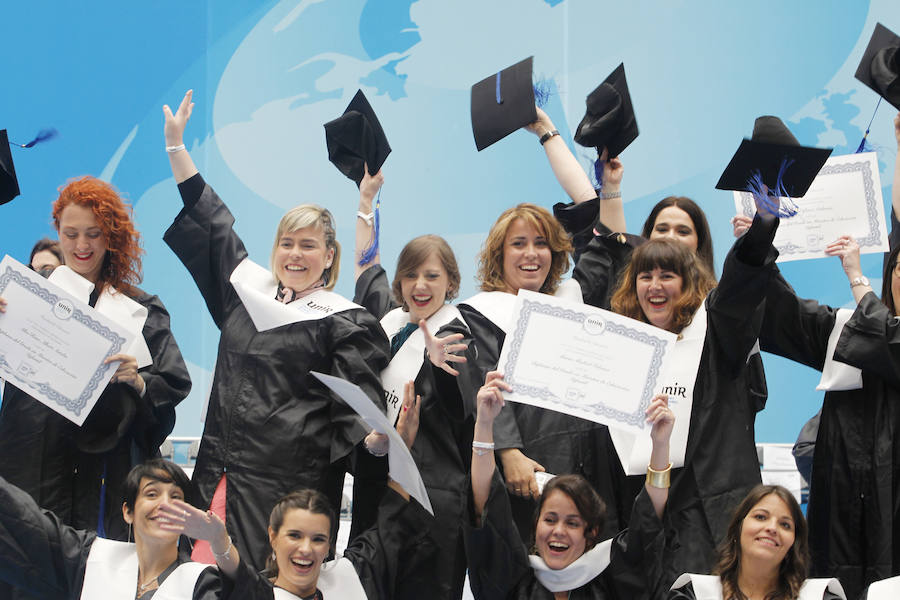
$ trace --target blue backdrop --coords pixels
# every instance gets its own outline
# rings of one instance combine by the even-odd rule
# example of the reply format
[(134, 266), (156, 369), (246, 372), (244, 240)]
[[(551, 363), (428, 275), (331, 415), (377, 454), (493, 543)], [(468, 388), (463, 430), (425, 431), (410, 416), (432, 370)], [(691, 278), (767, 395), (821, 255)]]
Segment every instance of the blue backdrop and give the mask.
[[(6, 59), (2, 68), (1, 124), (14, 141), (27, 141), (40, 127), (55, 126), (60, 138), (30, 150), (12, 149), (23, 195), (0, 209), (0, 251), (24, 260), (37, 237), (52, 235), (48, 207), (67, 178), (90, 173), (111, 181), (132, 201), (146, 251), (143, 288), (159, 295), (170, 309), (174, 330), (194, 379), (194, 392), (179, 408), (176, 435), (200, 435), (199, 414), (214, 362), (218, 334), (191, 280), (160, 238), (181, 206), (163, 147), (161, 104), (177, 105), (186, 89), (193, 88), (196, 107), (185, 140), (203, 174), (230, 205), (253, 259), (266, 265), (276, 222), (285, 209), (302, 202), (319, 202), (334, 211), (345, 252), (338, 292), (352, 296), (352, 251), (357, 189), (327, 162), (322, 124), (340, 114), (358, 87), (366, 91), (395, 149), (384, 167), (382, 256), (389, 272), (402, 245), (414, 235), (431, 232), (445, 236), (455, 249), (463, 272), (462, 298), (474, 292), (474, 256), (497, 214), (511, 204), (529, 200), (548, 206), (564, 198), (534, 137), (521, 131), (477, 154), (468, 120), (470, 84), (533, 53), (536, 73), (553, 79), (557, 91), (545, 108), (568, 141), (584, 112), (584, 97), (620, 62), (625, 62), (641, 134), (623, 156), (629, 229), (638, 230), (653, 203), (672, 193), (694, 197), (710, 216), (719, 268), (731, 242), (732, 197), (713, 186), (741, 138), (750, 134), (755, 116), (772, 113), (785, 119), (803, 144), (835, 147), (835, 155), (855, 151), (878, 97), (852, 77), (876, 21), (900, 31), (895, 0), (726, 3), (714, 0), (609, 2), (597, 0), (288, 0), (255, 3), (169, 0), (142, 4), (108, 0), (89, 3), (14, 3), (4, 8)], [(766, 355), (770, 400), (757, 422), (759, 442), (790, 442), (821, 402), (814, 371)], [(839, 307), (852, 299), (836, 259), (787, 263), (782, 269), (801, 294)], [(887, 209), (895, 148), (889, 106), (880, 108), (869, 141), (878, 149)], [(865, 257), (864, 267), (875, 288), (880, 289), (880, 257)], [(573, 147), (587, 169), (591, 156), (581, 147)]]

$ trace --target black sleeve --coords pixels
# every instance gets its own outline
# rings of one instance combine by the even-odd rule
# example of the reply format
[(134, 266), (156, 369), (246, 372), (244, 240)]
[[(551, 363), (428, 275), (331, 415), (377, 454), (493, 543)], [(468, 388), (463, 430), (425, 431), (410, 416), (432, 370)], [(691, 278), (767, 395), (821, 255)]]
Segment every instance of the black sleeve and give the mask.
[(513, 519), (508, 497), (499, 473), (495, 470), (490, 492), (481, 517), (481, 524), (476, 526), (470, 497), (470, 513), (469, 522), (464, 525), (464, 536), (470, 584), (472, 592), (475, 598), (505, 599), (516, 586), (531, 569), (526, 550)]
[(553, 206), (553, 214), (571, 237), (574, 249), (573, 256), (575, 262), (577, 263), (584, 249), (594, 236), (594, 229), (599, 217), (599, 198), (594, 198), (578, 204), (572, 203), (558, 203)]
[(696, 600), (696, 596), (692, 586), (692, 582), (688, 582), (683, 586), (677, 589), (668, 591), (667, 600)]
[(203, 296), (214, 322), (220, 329), (229, 311), (240, 302), (229, 280), (233, 271), (248, 254), (240, 238), (234, 230), (234, 218), (226, 206), (209, 185), (204, 185), (201, 195), (194, 203), (186, 204), (164, 235), (164, 240), (187, 268)]
[(199, 172), (188, 179), (177, 185), (183, 202), (186, 209), (190, 210), (199, 200), (206, 185), (205, 181)]
[(221, 574), (221, 600), (274, 600), (274, 593), (272, 584), (261, 574), (252, 568), (243, 558), (239, 564), (238, 569), (233, 579)]
[(777, 271), (775, 264), (778, 253), (772, 244), (779, 220), (757, 214), (747, 233), (736, 241), (726, 258), (719, 284), (710, 294), (707, 301), (707, 309), (711, 325), (717, 332), (718, 348), (735, 370), (742, 367), (759, 336), (762, 325), (766, 294)]
[(577, 261), (572, 276), (581, 285), (583, 299), (586, 304), (605, 309), (610, 309), (610, 300), (618, 284), (619, 278), (629, 263), (633, 250), (644, 242), (643, 238), (630, 234), (612, 232), (604, 226), (598, 226), (598, 234), (592, 238)]
[(76, 599), (80, 596), (87, 558), (96, 533), (78, 530), (65, 525), (51, 512), (40, 509), (29, 495), (0, 477), (0, 579), (37, 597), (51, 599)]
[(376, 319), (380, 319), (397, 306), (393, 298), (392, 290), (385, 271), (380, 264), (376, 264), (364, 271), (356, 281), (353, 302), (366, 308)]
[(640, 597), (653, 592), (662, 580), (663, 564), (662, 564), (665, 539), (663, 524), (656, 514), (646, 490), (642, 487), (634, 502), (628, 528), (615, 536), (612, 547), (610, 565), (604, 573), (612, 588), (616, 590), (616, 598)]
[(352, 563), (369, 598), (394, 598), (399, 576), (404, 572), (416, 569), (418, 563), (427, 561), (436, 549), (429, 537), (433, 517), (415, 500), (406, 501), (390, 487), (383, 498), (379, 507), (376, 525), (352, 540), (343, 555)]
[(835, 349), (835, 359), (866, 371), (873, 372), (895, 387), (900, 387), (900, 321), (892, 315), (890, 311), (877, 297), (873, 292), (869, 292), (860, 301), (855, 311), (844, 327)]
[(142, 303), (148, 308), (148, 316), (143, 329), (143, 334), (153, 359), (153, 364), (139, 371), (145, 383), (145, 394), (141, 397), (131, 388), (136, 399), (138, 411), (135, 421), (134, 438), (138, 445), (147, 453), (154, 454), (159, 447), (174, 428), (176, 416), (176, 405), (187, 396), (191, 388), (191, 380), (180, 351), (170, 328), (170, 321), (168, 312), (157, 296), (147, 297)]
[[(219, 600), (225, 597), (226, 579), (216, 568), (211, 566), (202, 571), (195, 584), (192, 596), (192, 600)], [(228, 582), (228, 588), (233, 587)]]

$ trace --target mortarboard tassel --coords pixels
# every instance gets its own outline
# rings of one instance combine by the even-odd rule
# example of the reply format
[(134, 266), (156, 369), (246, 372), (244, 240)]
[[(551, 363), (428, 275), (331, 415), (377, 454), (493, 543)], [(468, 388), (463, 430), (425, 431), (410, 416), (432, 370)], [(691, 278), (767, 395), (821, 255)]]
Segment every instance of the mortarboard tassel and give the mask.
[(798, 208), (784, 188), (783, 177), (785, 171), (793, 163), (793, 159), (784, 158), (781, 163), (774, 188), (770, 188), (763, 183), (760, 171), (756, 170), (748, 180), (747, 190), (752, 194), (758, 205), (769, 213), (784, 218), (794, 217), (798, 212)]
[(533, 88), (535, 99), (536, 106), (543, 108), (553, 94), (553, 81), (542, 77), (533, 83)]
[(372, 262), (378, 254), (379, 248), (380, 218), (380, 202), (381, 190), (379, 189), (374, 208), (374, 223), (372, 239), (370, 245), (362, 252), (358, 262), (359, 266), (365, 266)]
[(10, 142), (10, 144), (23, 148), (30, 148), (41, 143), (55, 138), (58, 134), (57, 130), (54, 128), (48, 128), (46, 129), (41, 129), (38, 133), (35, 138), (25, 144), (21, 144)]
[(599, 153), (598, 158), (594, 161), (593, 165), (594, 169), (595, 189), (601, 189), (603, 182), (603, 173), (605, 162), (599, 158)]
[(880, 96), (874, 112), (866, 129), (863, 137), (855, 153), (869, 152), (874, 151), (872, 147), (868, 145), (867, 141), (867, 137), (870, 131), (870, 128), (881, 102), (882, 98)]

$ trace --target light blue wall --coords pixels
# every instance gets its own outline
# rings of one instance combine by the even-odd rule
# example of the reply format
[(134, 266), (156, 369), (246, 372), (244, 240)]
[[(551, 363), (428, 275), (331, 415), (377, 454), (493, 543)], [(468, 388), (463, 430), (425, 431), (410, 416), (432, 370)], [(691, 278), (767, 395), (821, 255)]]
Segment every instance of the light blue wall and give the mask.
[[(758, 114), (776, 114), (787, 120), (802, 143), (835, 146), (837, 155), (855, 150), (878, 97), (851, 77), (876, 20), (900, 31), (894, 0), (782, 2), (538, 0), (290, 0), (253, 3), (169, 0), (146, 3), (108, 1), (85, 3), (15, 3), (4, 8), (6, 58), (2, 67), (1, 124), (15, 141), (26, 140), (41, 127), (56, 126), (61, 138), (29, 151), (13, 150), (23, 195), (0, 209), (0, 251), (24, 260), (35, 238), (51, 233), (47, 215), (57, 187), (73, 176), (89, 173), (107, 177), (132, 200), (146, 249), (144, 288), (160, 295), (172, 313), (173, 327), (195, 380), (192, 396), (180, 406), (176, 435), (199, 435), (198, 415), (215, 357), (217, 333), (191, 280), (160, 238), (180, 206), (163, 147), (161, 104), (177, 104), (185, 90), (193, 87), (197, 106), (185, 138), (202, 172), (230, 205), (253, 258), (266, 264), (276, 221), (285, 209), (305, 200), (325, 204), (335, 212), (344, 248), (351, 249), (357, 189), (327, 162), (322, 124), (339, 114), (359, 86), (365, 89), (395, 149), (385, 165), (382, 254), (389, 267), (407, 239), (425, 232), (440, 233), (453, 244), (463, 270), (463, 298), (474, 291), (474, 256), (498, 212), (518, 201), (534, 201), (547, 206), (564, 199), (533, 136), (520, 132), (479, 154), (475, 150), (469, 122), (469, 85), (532, 53), (537, 74), (553, 78), (559, 90), (546, 108), (568, 141), (583, 113), (585, 95), (620, 62), (625, 62), (642, 135), (623, 155), (629, 228), (638, 230), (653, 203), (671, 192), (696, 198), (711, 219), (719, 267), (732, 241), (728, 221), (734, 211), (730, 194), (712, 189), (717, 177)], [(758, 441), (789, 442), (822, 400), (810, 370), (767, 356), (770, 402), (758, 420)], [(817, 260), (786, 264), (783, 271), (801, 294), (838, 306), (852, 300), (836, 261)], [(869, 138), (880, 152), (882, 184), (890, 186), (894, 148), (890, 109), (881, 107)], [(352, 295), (352, 262), (347, 251), (338, 292)], [(880, 281), (880, 260), (866, 258), (866, 275)], [(590, 156), (577, 146), (586, 168)]]

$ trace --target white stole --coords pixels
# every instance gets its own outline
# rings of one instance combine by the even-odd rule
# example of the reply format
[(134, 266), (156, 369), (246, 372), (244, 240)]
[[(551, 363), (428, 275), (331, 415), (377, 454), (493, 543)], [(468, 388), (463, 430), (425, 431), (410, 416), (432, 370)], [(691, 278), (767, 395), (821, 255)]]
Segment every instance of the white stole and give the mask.
[[(422, 364), (425, 347), (424, 333), (418, 327), (407, 339), (392, 359), (388, 367), (381, 372), (381, 380), (384, 391), (387, 410), (387, 417), (390, 423), (395, 422), (402, 404), (403, 388), (406, 382), (414, 380)], [(390, 341), (409, 322), (409, 313), (397, 307), (382, 318), (381, 324)], [(456, 318), (462, 319), (457, 308), (446, 303), (425, 321), (429, 330), (433, 335), (442, 327)]]
[(277, 279), (268, 271), (246, 257), (233, 271), (229, 279), (256, 328), (260, 332), (302, 321), (321, 319), (336, 313), (362, 307), (333, 292), (322, 289), (287, 304), (279, 302), (275, 297), (278, 287)]
[[(347, 559), (342, 556), (334, 560), (327, 562), (322, 566), (317, 584), (317, 588), (321, 591), (324, 600), (369, 600), (353, 564)], [(278, 587), (273, 587), (275, 600), (300, 600), (298, 596)]]
[(541, 557), (536, 555), (530, 555), (528, 558), (535, 575), (539, 582), (550, 592), (572, 591), (590, 582), (606, 569), (610, 562), (611, 550), (613, 539), (609, 539), (599, 544), (562, 569), (550, 569)]
[(834, 353), (839, 339), (846, 324), (854, 313), (854, 311), (842, 308), (837, 310), (835, 316), (835, 322), (827, 342), (826, 357), (822, 371), (822, 375), (816, 389), (820, 391), (844, 391), (862, 388), (862, 381), (861, 370), (834, 359)]
[[(686, 573), (679, 576), (670, 589), (675, 590), (685, 586), (689, 581), (692, 585), (697, 600), (723, 600), (721, 580), (718, 576)], [(825, 591), (827, 590), (845, 600), (846, 596), (841, 585), (836, 578), (822, 578), (820, 579), (807, 579), (802, 586), (796, 600), (822, 600)]]
[[(152, 357), (142, 331), (148, 315), (148, 309), (111, 286), (107, 286), (99, 296), (94, 309), (133, 334), (133, 341), (129, 347), (122, 350), (123, 354), (135, 356), (139, 369), (152, 365)], [(95, 285), (63, 264), (52, 272), (48, 279), (85, 304), (88, 304), (90, 295)]]
[[(516, 295), (506, 292), (496, 291), (492, 292), (481, 292), (462, 302), (478, 311), (498, 327), (506, 334), (508, 334), (514, 316), (512, 312), (515, 301)], [(569, 279), (562, 282), (553, 296), (561, 299), (579, 303), (583, 303), (581, 288), (577, 281), (573, 279)]]
[[(97, 537), (92, 544), (87, 561), (80, 600), (108, 600), (113, 599), (134, 600), (138, 579), (138, 559), (135, 544), (104, 539)], [(154, 595), (154, 599), (165, 600), (190, 600), (193, 596), (194, 588), (201, 572), (211, 566), (199, 563), (185, 563), (178, 566), (159, 587)]]
[(897, 600), (900, 596), (900, 575), (882, 580), (870, 584), (867, 593), (866, 600)]

